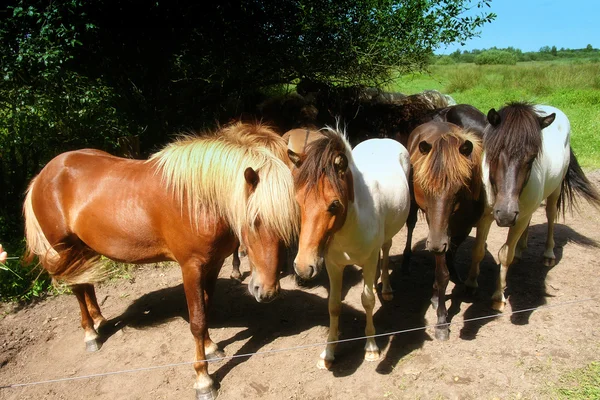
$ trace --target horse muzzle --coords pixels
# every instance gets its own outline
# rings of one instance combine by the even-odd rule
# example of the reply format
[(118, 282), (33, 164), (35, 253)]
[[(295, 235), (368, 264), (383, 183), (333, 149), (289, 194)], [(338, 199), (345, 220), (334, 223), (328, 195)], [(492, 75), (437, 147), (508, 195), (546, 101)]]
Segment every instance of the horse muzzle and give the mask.
[(280, 290), (280, 285), (278, 281), (275, 286), (269, 289), (265, 287), (259, 279), (255, 279), (255, 274), (253, 273), (249, 282), (248, 287), (249, 292), (253, 295), (257, 302), (262, 303), (268, 303), (272, 301), (278, 297)]
[(494, 209), (493, 215), (496, 222), (499, 227), (510, 227), (515, 225), (519, 212), (518, 210)]
[(318, 256), (313, 259), (307, 262), (303, 262), (298, 259), (298, 256), (294, 261), (294, 269), (297, 275), (301, 278), (307, 280), (313, 279), (319, 274), (323, 267), (324, 263), (323, 257)]

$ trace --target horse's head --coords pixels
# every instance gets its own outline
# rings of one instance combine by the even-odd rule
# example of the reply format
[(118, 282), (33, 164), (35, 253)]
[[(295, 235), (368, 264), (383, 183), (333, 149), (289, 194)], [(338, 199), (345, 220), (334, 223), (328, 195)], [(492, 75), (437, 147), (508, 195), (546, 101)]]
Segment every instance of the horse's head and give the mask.
[(519, 198), (529, 179), (533, 165), (542, 150), (542, 130), (550, 125), (555, 119), (555, 113), (545, 116), (538, 116), (532, 105), (523, 103), (512, 103), (498, 111), (491, 109), (487, 116), (488, 123), (484, 135), (484, 145), (486, 160), (489, 170), (489, 179), (495, 199), (493, 209), (493, 214), (498, 226), (507, 227), (515, 224), (519, 214)]
[(301, 223), (298, 252), (294, 262), (295, 271), (301, 278), (308, 279), (314, 278), (322, 269), (324, 262), (324, 253), (331, 238), (345, 223), (349, 205), (354, 199), (353, 177), (349, 164), (349, 147), (339, 132), (331, 130), (323, 131), (323, 137), (316, 140), (306, 146), (306, 153), (299, 154), (290, 149), (288, 152), (290, 160), (294, 164), (293, 173), (296, 191), (296, 199), (300, 207)]
[(408, 146), (413, 167), (413, 184), (415, 199), (420, 208), (425, 212), (429, 228), (429, 233), (426, 243), (427, 250), (438, 253), (445, 252), (449, 249), (449, 225), (451, 216), (458, 212), (463, 213), (471, 212), (472, 201), (479, 199), (481, 187), (481, 155), (482, 151), (479, 138), (474, 134), (464, 131), (454, 124), (443, 122), (429, 122), (418, 127), (410, 134)]
[(248, 194), (248, 213), (249, 221), (241, 227), (240, 236), (246, 248), (251, 268), (251, 277), (248, 287), (250, 292), (258, 302), (268, 302), (274, 299), (280, 291), (279, 276), (283, 266), (287, 259), (286, 246), (290, 245), (292, 239), (297, 232), (299, 218), (294, 195), (293, 183), (290, 171), (281, 161), (281, 165), (277, 168), (283, 173), (268, 173), (262, 170), (258, 172), (249, 166), (244, 172)]

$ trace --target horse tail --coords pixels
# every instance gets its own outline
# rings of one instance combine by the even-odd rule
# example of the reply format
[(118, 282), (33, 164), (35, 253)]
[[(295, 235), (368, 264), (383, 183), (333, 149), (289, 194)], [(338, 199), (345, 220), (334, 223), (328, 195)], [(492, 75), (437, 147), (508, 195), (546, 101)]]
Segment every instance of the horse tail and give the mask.
[(24, 263), (31, 263), (37, 255), (40, 263), (50, 274), (54, 282), (61, 281), (70, 285), (77, 284), (98, 282), (106, 278), (112, 272), (106, 268), (99, 255), (86, 246), (78, 248), (74, 246), (70, 247), (56, 246), (58, 250), (50, 244), (43, 232), (33, 209), (32, 202), (32, 192), (37, 178), (34, 178), (30, 184), (26, 194), (23, 210), (25, 222), (25, 231), (27, 251), (24, 259)]
[(577, 195), (584, 198), (589, 203), (595, 207), (600, 209), (600, 194), (595, 186), (588, 180), (580, 166), (571, 147), (570, 150), (570, 159), (567, 171), (561, 187), (561, 193), (558, 200), (558, 206), (564, 216), (567, 209), (572, 212), (573, 208), (579, 210), (579, 207)]

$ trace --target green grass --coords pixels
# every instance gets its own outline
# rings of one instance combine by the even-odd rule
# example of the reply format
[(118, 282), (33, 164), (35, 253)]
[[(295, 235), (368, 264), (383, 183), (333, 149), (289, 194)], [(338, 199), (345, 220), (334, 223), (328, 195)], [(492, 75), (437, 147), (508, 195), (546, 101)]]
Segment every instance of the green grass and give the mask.
[(433, 65), (429, 73), (406, 75), (401, 77), (386, 89), (410, 94), (429, 89), (436, 89), (450, 95), (459, 103), (471, 104), (485, 113), (491, 108), (498, 108), (510, 101), (526, 101), (551, 105), (560, 109), (569, 117), (572, 127), (571, 143), (579, 162), (584, 168), (593, 169), (600, 168), (600, 62), (583, 61), (577, 60), (569, 62), (562, 60), (558, 62), (526, 62), (511, 66), (506, 65), (495, 66), (467, 64)]
[(594, 362), (583, 368), (577, 369), (569, 373), (562, 376), (559, 381), (558, 385), (552, 389), (554, 399), (584, 400), (600, 399), (600, 362)]

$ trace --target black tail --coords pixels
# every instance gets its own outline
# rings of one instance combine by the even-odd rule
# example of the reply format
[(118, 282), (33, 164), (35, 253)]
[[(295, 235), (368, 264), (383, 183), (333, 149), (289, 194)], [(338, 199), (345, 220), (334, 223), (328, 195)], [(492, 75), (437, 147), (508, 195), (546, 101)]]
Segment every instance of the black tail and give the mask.
[(565, 178), (562, 183), (561, 193), (558, 202), (558, 206), (564, 216), (567, 209), (572, 213), (573, 208), (579, 211), (578, 196), (582, 197), (595, 207), (600, 209), (600, 194), (594, 185), (587, 179), (579, 164), (571, 147), (570, 149), (570, 160), (567, 172)]

